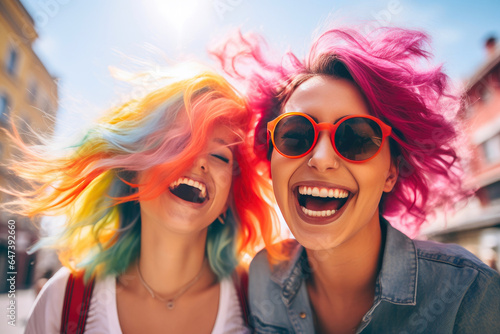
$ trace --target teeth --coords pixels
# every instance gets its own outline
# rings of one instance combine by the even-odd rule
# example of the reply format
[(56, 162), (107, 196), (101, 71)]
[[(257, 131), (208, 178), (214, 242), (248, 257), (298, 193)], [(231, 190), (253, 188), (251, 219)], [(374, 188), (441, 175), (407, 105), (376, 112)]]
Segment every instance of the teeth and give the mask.
[(302, 206), (301, 207), (302, 211), (307, 215), (313, 217), (328, 217), (333, 215), (334, 213), (335, 215), (336, 210), (328, 210), (316, 211), (310, 210)]
[(202, 183), (185, 177), (182, 177), (177, 180), (171, 183), (169, 187), (172, 189), (176, 188), (177, 186), (181, 184), (185, 184), (196, 188), (200, 190), (200, 196), (202, 197), (206, 197), (206, 188), (205, 184)]
[(318, 187), (314, 187), (300, 186), (298, 190), (300, 195), (311, 195), (315, 197), (319, 197), (326, 198), (326, 197), (333, 198), (345, 198), (349, 196), (349, 192), (347, 190), (335, 188)]

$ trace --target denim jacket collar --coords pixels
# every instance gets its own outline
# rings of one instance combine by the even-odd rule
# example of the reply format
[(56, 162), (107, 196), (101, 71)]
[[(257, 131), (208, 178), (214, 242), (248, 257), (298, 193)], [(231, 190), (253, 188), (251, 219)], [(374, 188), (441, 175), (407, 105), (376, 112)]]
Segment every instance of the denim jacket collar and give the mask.
[[(386, 235), (381, 270), (377, 279), (375, 295), (377, 300), (384, 300), (394, 304), (409, 305), (416, 305), (418, 266), (416, 250), (412, 240), (391, 226), (382, 216), (380, 219), (382, 231)], [(284, 261), (273, 267), (271, 276), (271, 280), (281, 287), (283, 300), (288, 305), (292, 303), (293, 299), (299, 290), (304, 279), (306, 279), (310, 270), (305, 249), (294, 240), (287, 242), (284, 246), (289, 254), (289, 260)]]
[(381, 299), (395, 304), (410, 305), (416, 305), (417, 282), (418, 272), (418, 264), (416, 248), (412, 240), (399, 231), (392, 227), (385, 219), (381, 217), (382, 230), (386, 229), (386, 239), (381, 271), (377, 280), (377, 288), (382, 289), (375, 295), (379, 295)]

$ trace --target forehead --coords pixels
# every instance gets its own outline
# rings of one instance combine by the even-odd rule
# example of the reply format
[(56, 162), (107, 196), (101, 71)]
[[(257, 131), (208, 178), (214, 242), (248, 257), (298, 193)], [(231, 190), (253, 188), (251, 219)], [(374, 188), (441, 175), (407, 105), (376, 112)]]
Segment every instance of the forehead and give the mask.
[[(214, 120), (215, 124), (207, 125), (207, 132), (206, 143), (214, 143), (224, 145), (233, 145), (237, 144), (241, 142), (243, 137), (243, 131), (235, 127), (230, 127), (224, 119)], [(192, 130), (190, 131), (196, 132), (196, 130), (189, 126), (192, 122), (189, 118), (185, 110), (181, 110), (176, 116), (174, 124), (174, 127), (179, 127)], [(195, 133), (191, 133), (191, 135), (195, 135)]]
[(241, 131), (231, 129), (229, 126), (220, 124), (222, 125), (216, 125), (213, 130), (209, 136), (208, 141), (213, 143), (218, 144), (225, 146), (232, 146), (241, 143), (243, 139), (241, 134), (239, 132)]
[(358, 114), (369, 114), (364, 98), (357, 87), (352, 83), (344, 79), (338, 79), (322, 76), (315, 76), (301, 84), (291, 95), (284, 107), (283, 112), (303, 112), (325, 121), (332, 121), (342, 116)]

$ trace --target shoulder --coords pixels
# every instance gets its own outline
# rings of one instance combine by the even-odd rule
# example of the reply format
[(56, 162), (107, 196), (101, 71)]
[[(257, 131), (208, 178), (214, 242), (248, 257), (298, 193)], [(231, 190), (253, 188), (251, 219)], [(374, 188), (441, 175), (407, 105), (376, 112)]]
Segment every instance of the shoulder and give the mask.
[(437, 291), (448, 307), (456, 302), (456, 313), (453, 332), (460, 332), (497, 333), (500, 326), (500, 275), (464, 248), (453, 244), (443, 244), (425, 241), (415, 241), (420, 267), (425, 269), (421, 278), (425, 279), (425, 271), (432, 273), (436, 272), (434, 281), (438, 281), (445, 288)]
[(276, 333), (287, 332), (286, 328), (291, 328), (288, 322), (287, 309), (281, 297), (283, 289), (289, 279), (293, 269), (296, 265), (303, 248), (296, 240), (289, 239), (282, 242), (278, 245), (283, 256), (283, 260), (279, 261), (273, 261), (269, 256), (267, 251), (263, 250), (258, 253), (253, 260), (250, 266), (249, 275), (249, 293), (250, 320), (253, 326), (261, 332), (269, 332)]
[(69, 269), (63, 267), (58, 270), (54, 276), (48, 280), (41, 290), (35, 301), (33, 310), (37, 308), (41, 304), (46, 304), (49, 306), (60, 303), (61, 308), (66, 288), (66, 286), (70, 273)]
[(428, 241), (414, 241), (419, 265), (418, 270), (419, 289), (427, 293), (428, 297), (436, 305), (436, 298), (448, 307), (454, 309), (455, 315), (455, 330), (462, 332), (474, 329), (488, 333), (494, 327), (500, 327), (500, 275), (463, 247), (453, 244), (444, 244)]
[(270, 270), (269, 266), (270, 266), (268, 258), (269, 254), (266, 249), (262, 249), (264, 250), (259, 251), (252, 260), (250, 264), (249, 271), (249, 277), (255, 276), (255, 274), (258, 270), (259, 273), (263, 272), (267, 275), (270, 275)]
[(488, 266), (466, 249), (456, 244), (445, 244), (429, 241), (414, 240), (419, 268), (419, 277), (430, 283), (433, 279), (441, 282), (446, 276), (456, 282), (460, 282), (465, 291), (475, 281), (485, 282), (482, 284), (487, 284), (491, 283), (498, 284), (499, 274)]
[(41, 330), (43, 328), (45, 332), (58, 332), (60, 324), (62, 311), (63, 302), (66, 286), (70, 272), (67, 268), (63, 267), (44, 285), (37, 297), (31, 310), (26, 329), (26, 333), (34, 333)]
[(304, 311), (311, 313), (304, 280), (307, 274), (305, 266), (307, 259), (304, 249), (296, 240), (288, 239), (277, 245), (281, 252), (281, 260), (276, 260), (269, 257), (267, 251), (263, 250), (254, 259), (250, 267), (249, 292), (250, 322), (257, 333), (282, 333), (309, 332), (312, 327), (312, 320), (301, 321), (297, 313)]
[(274, 281), (278, 282), (282, 281), (290, 270), (295, 264), (297, 260), (297, 253), (304, 248), (294, 239), (287, 239), (276, 245), (279, 249), (282, 256), (282, 260), (275, 260), (270, 257), (268, 251), (265, 249), (262, 250), (255, 256), (250, 265), (249, 274), (249, 292), (250, 300), (252, 300), (255, 294), (259, 294), (265, 291), (267, 286), (278, 286)]
[(215, 324), (211, 334), (222, 333), (250, 333), (247, 327), (245, 327), (239, 298), (232, 278), (228, 277), (220, 281), (220, 293), (219, 308)]
[(61, 267), (47, 282), (42, 289), (40, 293), (41, 293), (45, 290), (53, 291), (59, 289), (62, 284), (63, 286), (63, 291), (65, 288), (65, 286), (68, 279), (70, 275), (70, 271), (69, 269), (65, 267)]
[(261, 250), (254, 258), (251, 263), (249, 273), (250, 277), (263, 274), (269, 276), (274, 272), (294, 264), (290, 262), (294, 260), (294, 255), (303, 247), (294, 239), (288, 239), (279, 243), (277, 246), (284, 260), (276, 261), (270, 260), (269, 254), (266, 249)]
[(278, 283), (284, 281), (296, 263), (298, 258), (299, 252), (304, 248), (294, 239), (287, 239), (276, 245), (280, 251), (282, 259), (278, 260), (271, 258), (267, 250), (263, 249), (255, 256), (250, 265), (249, 272), (249, 291), (250, 301), (256, 296), (262, 293), (267, 293), (269, 288), (270, 289), (278, 288)]
[(234, 303), (235, 299), (237, 302), (237, 293), (234, 284), (233, 278), (231, 277), (226, 277), (220, 281), (220, 298), (222, 303), (223, 301), (225, 306), (228, 302), (233, 303)]
[(468, 269), (480, 275), (484, 275), (486, 277), (495, 278), (498, 274), (469, 251), (459, 245), (453, 244), (444, 244), (437, 242), (430, 241), (414, 240), (417, 256), (420, 263), (427, 263), (433, 266), (444, 268), (450, 267)]
[[(60, 331), (62, 312), (68, 279), (71, 271), (63, 267), (45, 284), (36, 299), (28, 320), (25, 333), (29, 334), (36, 333), (57, 333)], [(94, 333), (120, 333), (119, 324), (116, 309), (115, 286), (115, 276), (107, 276), (97, 280), (92, 294), (85, 332)]]
[[(271, 283), (270, 279), (271, 275), (271, 265), (269, 261), (267, 249), (263, 249), (255, 256), (250, 265), (249, 270), (248, 289), (249, 301), (252, 305), (252, 301), (259, 299), (263, 291), (267, 290), (267, 286)], [(250, 309), (252, 307), (250, 304)]]

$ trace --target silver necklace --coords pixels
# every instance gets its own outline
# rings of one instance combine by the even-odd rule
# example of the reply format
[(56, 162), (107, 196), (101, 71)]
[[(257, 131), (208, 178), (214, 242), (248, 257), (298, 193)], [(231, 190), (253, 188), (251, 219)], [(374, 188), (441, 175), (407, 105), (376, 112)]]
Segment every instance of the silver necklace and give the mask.
[(142, 284), (145, 288), (151, 295), (153, 299), (156, 299), (164, 303), (170, 310), (174, 308), (176, 300), (181, 296), (198, 281), (201, 276), (202, 272), (205, 263), (205, 259), (198, 273), (192, 280), (188, 282), (177, 291), (172, 297), (168, 298), (164, 298), (160, 296), (156, 293), (154, 291), (145, 281), (140, 270), (139, 260), (137, 261), (136, 266), (139, 278)]

